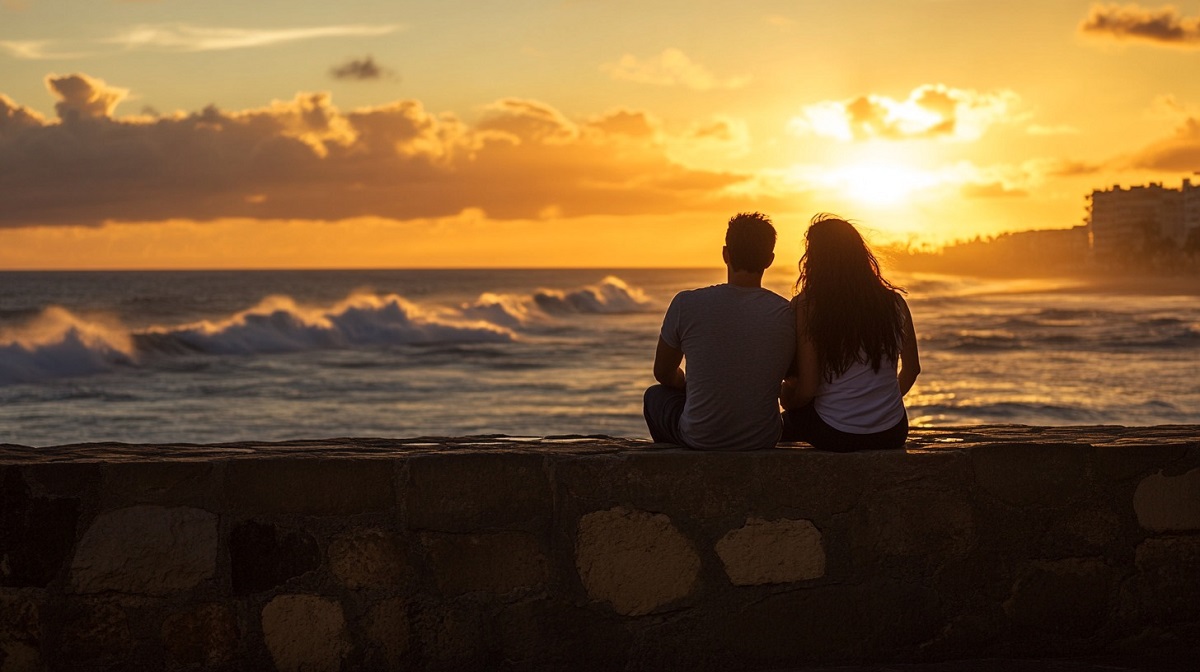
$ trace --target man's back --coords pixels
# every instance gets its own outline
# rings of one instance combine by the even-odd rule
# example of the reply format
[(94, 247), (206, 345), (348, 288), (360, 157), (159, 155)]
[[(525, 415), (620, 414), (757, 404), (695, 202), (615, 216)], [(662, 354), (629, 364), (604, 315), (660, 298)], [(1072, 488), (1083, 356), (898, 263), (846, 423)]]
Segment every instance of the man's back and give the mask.
[(663, 342), (683, 353), (686, 360), (686, 399), (679, 425), (680, 435), (690, 447), (701, 449), (746, 450), (769, 447), (777, 443), (781, 428), (778, 403), (779, 387), (795, 353), (795, 327), (794, 316), (786, 299), (766, 289), (724, 284), (682, 292), (676, 296), (666, 314), (661, 335)]

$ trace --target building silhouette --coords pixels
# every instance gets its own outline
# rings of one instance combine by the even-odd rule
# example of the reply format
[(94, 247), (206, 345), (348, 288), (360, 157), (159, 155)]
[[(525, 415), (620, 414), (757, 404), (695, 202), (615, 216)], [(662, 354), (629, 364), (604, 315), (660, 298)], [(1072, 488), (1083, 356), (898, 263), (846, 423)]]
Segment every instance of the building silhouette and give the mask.
[(1200, 228), (1200, 184), (1193, 185), (1190, 179), (1183, 179), (1180, 189), (1165, 188), (1160, 182), (1126, 188), (1116, 185), (1106, 190), (1094, 190), (1089, 197), (1087, 221), (1090, 249), (1096, 261), (1110, 261), (1151, 256), (1160, 252), (1181, 249), (1189, 244), (1189, 239), (1200, 236)]

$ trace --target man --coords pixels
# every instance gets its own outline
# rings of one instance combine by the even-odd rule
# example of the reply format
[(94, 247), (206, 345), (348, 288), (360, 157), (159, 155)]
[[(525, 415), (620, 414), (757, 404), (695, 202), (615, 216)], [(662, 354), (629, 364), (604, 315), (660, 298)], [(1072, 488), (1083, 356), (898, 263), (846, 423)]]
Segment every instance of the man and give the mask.
[[(752, 450), (774, 446), (782, 433), (778, 399), (781, 385), (796, 351), (795, 322), (788, 300), (762, 287), (762, 275), (773, 261), (776, 232), (768, 217), (757, 212), (736, 214), (729, 222), (722, 254), (727, 268), (727, 283), (683, 292), (674, 297), (665, 315), (652, 370), (659, 384), (646, 390), (643, 410), (651, 435), (656, 442), (673, 443), (700, 450)], [(679, 367), (686, 357), (687, 372)]]

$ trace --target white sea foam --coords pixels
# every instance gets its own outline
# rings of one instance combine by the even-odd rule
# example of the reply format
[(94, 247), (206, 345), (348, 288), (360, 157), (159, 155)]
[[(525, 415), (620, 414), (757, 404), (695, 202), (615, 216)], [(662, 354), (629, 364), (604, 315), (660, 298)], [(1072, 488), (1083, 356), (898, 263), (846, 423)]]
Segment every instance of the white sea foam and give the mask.
[(330, 306), (307, 306), (286, 295), (270, 295), (252, 307), (220, 319), (131, 330), (112, 318), (100, 315), (79, 316), (59, 306), (49, 306), (26, 325), (0, 333), (0, 385), (93, 374), (124, 365), (138, 365), (150, 357), (167, 357), (183, 354), (251, 355), (379, 346), (510, 342), (518, 338), (518, 330), (528, 325), (553, 320), (548, 313), (621, 313), (645, 310), (650, 303), (642, 291), (611, 275), (598, 283), (569, 291), (544, 289), (530, 295), (483, 293), (475, 302), (455, 307), (419, 305), (395, 294), (381, 295), (358, 291)]

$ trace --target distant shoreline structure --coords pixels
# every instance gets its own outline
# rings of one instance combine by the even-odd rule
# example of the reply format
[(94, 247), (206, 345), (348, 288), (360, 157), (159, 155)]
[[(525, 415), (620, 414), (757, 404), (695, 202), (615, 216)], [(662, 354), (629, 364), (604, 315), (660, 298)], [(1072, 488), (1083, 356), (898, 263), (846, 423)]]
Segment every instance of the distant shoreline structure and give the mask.
[(897, 244), (886, 248), (886, 253), (898, 269), (906, 271), (1009, 277), (1076, 277), (1100, 279), (1119, 277), (1200, 276), (1200, 185), (1185, 177), (1179, 189), (1165, 188), (1160, 181), (1125, 188), (1115, 184), (1111, 189), (1093, 190), (1087, 197), (1085, 223), (1068, 229), (1045, 229), (1004, 233), (988, 238), (976, 236), (973, 240), (956, 242), (936, 250)]

